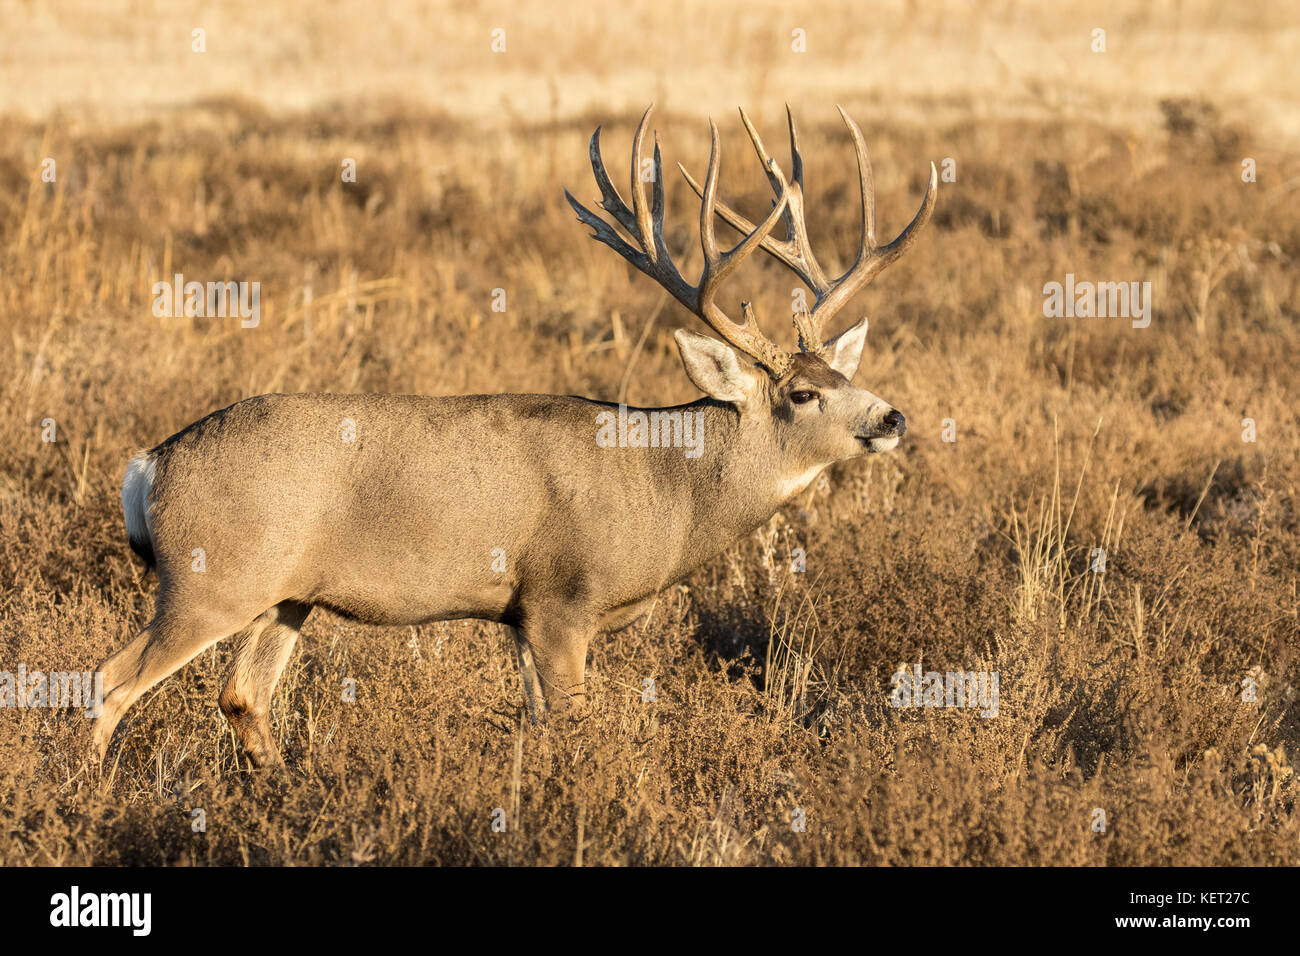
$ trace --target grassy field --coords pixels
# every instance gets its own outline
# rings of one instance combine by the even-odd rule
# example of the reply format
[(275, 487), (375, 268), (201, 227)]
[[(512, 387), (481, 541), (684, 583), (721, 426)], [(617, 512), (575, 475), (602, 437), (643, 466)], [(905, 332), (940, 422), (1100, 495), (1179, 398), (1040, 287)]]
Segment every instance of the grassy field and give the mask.
[[(143, 3), (98, 23), (91, 3), (19, 4), (12, 22), (26, 44), (0, 50), (0, 602), (0, 670), (91, 670), (149, 620), (156, 581), (128, 551), (117, 494), (127, 458), (217, 407), (268, 391), (557, 392), (654, 405), (695, 399), (670, 333), (700, 325), (576, 224), (561, 189), (592, 199), (586, 139), (602, 123), (607, 163), (621, 175), (636, 117), (653, 98), (666, 165), (704, 166), (710, 110), (724, 129), (724, 194), (755, 215), (768, 194), (731, 107), (746, 104), (783, 165), (782, 103), (792, 101), (802, 124), (813, 242), (827, 266), (846, 266), (857, 227), (852, 153), (833, 107), (838, 100), (862, 123), (875, 162), (881, 234), (899, 231), (918, 205), (930, 159), (955, 161), (925, 238), (839, 318), (872, 317), (859, 383), (906, 413), (910, 431), (897, 452), (835, 466), (790, 508), (658, 600), (648, 619), (593, 645), (587, 674), (592, 713), (576, 727), (528, 727), (513, 651), (501, 627), (468, 622), (379, 630), (314, 612), (279, 688), (272, 722), (291, 770), (281, 777), (251, 772), (216, 704), (232, 649), (221, 643), (149, 693), (129, 714), (101, 771), (84, 763), (90, 723), (71, 711), (0, 708), (0, 864), (1300, 864), (1300, 787), (1291, 764), (1300, 742), (1300, 326), (1300, 168), (1295, 65), (1300, 16), (1259, 4), (1084, 5), (1066, 14), (1002, 3), (895, 4), (865, 24), (860, 5), (719, 4), (694, 26), (685, 5), (629, 5), (615, 23), (594, 4), (510, 17), (472, 5), (371, 17), (350, 4), (319, 4), (304, 22), (273, 4), (225, 4), (207, 25), (210, 62), (188, 52), (193, 16)], [(188, 278), (261, 282), (262, 320), (155, 318), (151, 285), (180, 271)], [(891, 674), (913, 667), (999, 673), (999, 712), (890, 706)], [(1044, 317), (1043, 284), (1078, 279), (1151, 282), (1152, 320)], [(757, 303), (770, 335), (789, 346), (790, 276), (770, 261), (751, 262), (727, 290)], [(678, 178), (669, 188), (669, 243), (699, 268), (693, 194)], [(805, 62), (782, 61), (801, 18), (810, 34)], [(502, 20), (509, 52), (493, 61), (487, 34)], [(1107, 27), (1108, 53), (1090, 53), (1092, 27)], [(341, 182), (342, 158), (356, 159), (357, 182)]]

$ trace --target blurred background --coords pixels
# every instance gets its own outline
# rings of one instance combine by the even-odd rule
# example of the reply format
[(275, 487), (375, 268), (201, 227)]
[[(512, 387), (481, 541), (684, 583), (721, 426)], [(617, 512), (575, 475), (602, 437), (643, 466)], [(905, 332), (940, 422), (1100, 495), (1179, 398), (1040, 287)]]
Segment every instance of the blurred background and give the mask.
[[(672, 110), (723, 115), (740, 105), (757, 111), (773, 100), (803, 103), (864, 102), (895, 117), (942, 124), (957, 118), (1045, 117), (1141, 124), (1159, 120), (1153, 104), (1160, 97), (1201, 96), (1232, 104), (1236, 116), (1271, 133), (1298, 134), (1294, 72), (1300, 53), (1300, 11), (1292, 4), (1203, 0), (1058, 4), (987, 0), (823, 0), (808, 4), (755, 0), (704, 3), (628, 1), (613, 9), (600, 2), (439, 3), (393, 0), (380, 4), (335, 0), (302, 5), (238, 0), (219, 3), (181, 3), (5, 0), (5, 35), (0, 51), (0, 106), (35, 117), (59, 108), (83, 109), (100, 118), (130, 118), (215, 95), (240, 94), (281, 112), (400, 97), (486, 124), (642, 109), (650, 100)], [(191, 30), (205, 29), (208, 49), (201, 62), (191, 54)], [(1091, 30), (1106, 29), (1108, 56), (1091, 54)], [(505, 53), (493, 52), (491, 33), (505, 29)], [(803, 52), (794, 52), (795, 30), (804, 30)]]

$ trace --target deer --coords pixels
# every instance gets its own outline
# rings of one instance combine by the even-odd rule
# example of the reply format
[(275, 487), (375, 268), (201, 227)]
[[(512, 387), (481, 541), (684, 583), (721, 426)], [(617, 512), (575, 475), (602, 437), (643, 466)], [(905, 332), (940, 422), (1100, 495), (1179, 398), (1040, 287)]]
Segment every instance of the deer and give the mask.
[[(369, 625), (404, 626), (468, 618), (504, 624), (513, 638), (527, 713), (535, 724), (589, 713), (584, 675), (590, 641), (626, 627), (648, 612), (656, 596), (765, 523), (833, 463), (895, 449), (907, 429), (903, 413), (853, 382), (864, 350), (867, 318), (824, 340), (824, 325), (876, 275), (913, 246), (935, 207), (938, 177), (933, 163), (919, 211), (893, 242), (876, 243), (873, 173), (860, 127), (840, 108), (856, 153), (862, 219), (856, 260), (832, 279), (813, 255), (805, 222), (803, 161), (793, 114), (787, 106), (792, 174), (787, 180), (743, 109), (740, 118), (774, 192), (771, 211), (756, 225), (718, 198), (721, 141), (714, 121), (704, 184), (679, 167), (700, 201), (699, 236), (705, 262), (694, 285), (675, 266), (664, 237), (665, 195), (657, 132), (647, 198), (643, 156), (652, 106), (643, 113), (632, 143), (630, 207), (605, 172), (598, 126), (588, 144), (601, 207), (626, 234), (564, 192), (590, 234), (659, 284), (718, 337), (678, 328), (673, 335), (687, 377), (705, 395), (686, 406), (630, 410), (579, 396), (502, 394), (435, 397), (391, 394), (270, 394), (247, 398), (200, 419), (127, 463), (121, 494), (128, 544), (158, 576), (154, 614), (137, 636), (100, 665), (104, 691), (91, 746), (102, 763), (119, 720), (141, 695), (219, 641), (234, 637), (233, 663), (218, 702), (255, 769), (285, 766), (269, 721), (273, 692), (309, 613), (317, 607)], [(736, 321), (718, 305), (718, 289), (759, 247), (793, 272), (812, 294), (815, 304), (794, 316), (798, 350), (786, 351), (765, 336), (749, 301)], [(690, 414), (699, 442), (692, 456), (664, 441), (596, 442), (601, 416), (639, 413), (664, 419)], [(719, 249), (715, 218), (744, 236), (730, 251)], [(771, 235), (781, 220), (785, 238)]]

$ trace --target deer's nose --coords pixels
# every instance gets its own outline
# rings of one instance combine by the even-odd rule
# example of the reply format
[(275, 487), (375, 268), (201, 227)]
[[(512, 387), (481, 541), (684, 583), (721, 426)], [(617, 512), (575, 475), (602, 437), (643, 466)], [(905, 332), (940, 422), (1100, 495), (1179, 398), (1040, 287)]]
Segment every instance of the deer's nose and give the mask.
[(906, 431), (906, 421), (904, 415), (896, 410), (891, 410), (884, 416), (883, 422), (887, 429), (892, 430), (895, 435), (900, 436), (904, 435)]

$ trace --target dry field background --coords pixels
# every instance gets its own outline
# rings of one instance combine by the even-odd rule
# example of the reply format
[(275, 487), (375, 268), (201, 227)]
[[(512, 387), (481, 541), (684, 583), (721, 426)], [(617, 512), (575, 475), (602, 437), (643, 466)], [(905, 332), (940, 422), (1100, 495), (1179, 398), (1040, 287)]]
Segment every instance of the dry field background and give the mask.
[[(957, 160), (925, 239), (854, 302), (873, 322), (859, 381), (906, 412), (911, 430), (898, 452), (835, 467), (796, 504), (661, 598), (648, 619), (592, 647), (592, 715), (574, 729), (521, 727), (521, 687), (501, 629), (467, 622), (386, 631), (314, 613), (278, 691), (272, 722), (292, 770), (280, 778), (250, 772), (215, 704), (231, 649), (221, 644), (151, 692), (130, 712), (102, 773), (82, 764), (89, 722), (62, 711), (0, 710), (0, 860), (2, 864), (1300, 864), (1300, 787), (1290, 764), (1300, 744), (1300, 526), (1297, 522), (1300, 217), (1297, 88), (1300, 12), (1269, 4), (859, 4), (538, 4), (521, 7), (338, 4), (102, 5), (6, 2), (0, 64), (0, 670), (89, 670), (148, 620), (154, 584), (127, 550), (117, 495), (126, 458), (216, 407), (266, 391), (557, 391), (657, 405), (692, 399), (669, 333), (692, 320), (575, 223), (561, 190), (592, 196), (586, 137), (601, 122), (610, 168), (621, 169), (636, 115), (653, 98), (667, 162), (703, 166), (709, 111), (724, 125), (724, 192), (753, 213), (766, 207), (765, 186), (731, 109), (746, 104), (785, 163), (779, 123), (787, 99), (802, 120), (814, 241), (824, 262), (844, 266), (856, 227), (851, 152), (833, 109), (841, 101), (863, 125), (876, 167), (882, 233), (898, 231), (918, 204), (928, 160)], [(890, 674), (918, 661), (928, 669), (999, 671), (1000, 714), (889, 707)], [(150, 286), (171, 275), (262, 283), (262, 321), (153, 318)], [(1042, 285), (1070, 271), (1083, 279), (1152, 282), (1153, 320), (1043, 318)], [(788, 344), (789, 274), (760, 261), (732, 282)], [(692, 195), (678, 179), (669, 189), (673, 248), (694, 248)], [(207, 29), (208, 53), (189, 52), (193, 26)], [(341, 158), (357, 159), (358, 183), (340, 182)], [(1095, 26), (1107, 28), (1108, 53), (1089, 52)], [(488, 51), (495, 26), (507, 28), (507, 53)], [(808, 30), (808, 53), (790, 51), (791, 29)], [(1257, 160), (1258, 183), (1240, 181), (1242, 158)], [(1095, 547), (1108, 553), (1104, 575), (1088, 571)], [(507, 312), (491, 312), (492, 289), (507, 289)], [(40, 180), (42, 158), (57, 160), (57, 182)], [(790, 571), (792, 548), (807, 552), (807, 572)], [(45, 418), (57, 422), (57, 444), (40, 440)], [(345, 677), (358, 681), (358, 701), (342, 702)]]

